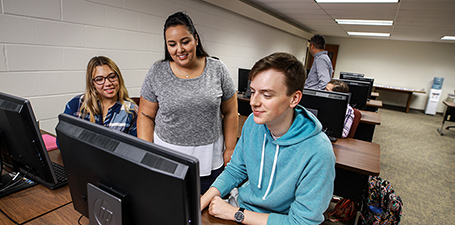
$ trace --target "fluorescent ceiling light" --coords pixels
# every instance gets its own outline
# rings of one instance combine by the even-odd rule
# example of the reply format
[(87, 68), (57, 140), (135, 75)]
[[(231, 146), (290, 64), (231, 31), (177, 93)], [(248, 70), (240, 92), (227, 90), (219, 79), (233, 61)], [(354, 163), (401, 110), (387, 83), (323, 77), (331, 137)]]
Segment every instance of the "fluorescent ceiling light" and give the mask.
[(440, 39), (443, 40), (455, 40), (455, 36), (444, 36)]
[(391, 26), (393, 25), (393, 21), (383, 20), (360, 20), (342, 19), (335, 19), (335, 20), (338, 24), (353, 25), (368, 25), (387, 26)]
[(372, 36), (385, 37), (389, 37), (390, 35), (390, 33), (377, 33), (361, 32), (348, 32), (347, 31), (348, 35), (357, 36)]
[(314, 0), (318, 3), (397, 3), (400, 1), (398, 0)]

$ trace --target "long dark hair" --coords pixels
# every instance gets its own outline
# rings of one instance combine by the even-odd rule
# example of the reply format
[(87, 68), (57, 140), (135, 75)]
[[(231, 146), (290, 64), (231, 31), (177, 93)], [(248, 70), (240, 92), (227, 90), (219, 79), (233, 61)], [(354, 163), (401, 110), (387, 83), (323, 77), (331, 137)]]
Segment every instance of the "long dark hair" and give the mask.
[(168, 28), (173, 26), (182, 25), (186, 27), (188, 31), (192, 34), (194, 38), (198, 40), (198, 44), (196, 47), (196, 53), (197, 57), (207, 57), (209, 56), (202, 46), (201, 39), (198, 34), (191, 19), (186, 13), (182, 12), (176, 12), (168, 17), (165, 22), (164, 29), (163, 33), (165, 42), (164, 48), (165, 52), (165, 56), (164, 61), (174, 61), (170, 55), (170, 54), (167, 49), (166, 41), (166, 37), (165, 33)]

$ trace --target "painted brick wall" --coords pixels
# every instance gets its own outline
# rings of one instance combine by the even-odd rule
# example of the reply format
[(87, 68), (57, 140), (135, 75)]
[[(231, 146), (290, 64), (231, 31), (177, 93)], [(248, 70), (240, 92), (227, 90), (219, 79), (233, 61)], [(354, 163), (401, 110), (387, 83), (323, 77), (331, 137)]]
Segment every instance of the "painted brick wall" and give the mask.
[(249, 68), (260, 58), (273, 52), (280, 51), (289, 52), (304, 60), (306, 49), (306, 40), (201, 1), (193, 0), (57, 0), (0, 0), (0, 85), (0, 91), (30, 99), (42, 129), (54, 134), (58, 114), (63, 112), (65, 104), (74, 96), (83, 92), (85, 87), (85, 69), (90, 58), (97, 55), (105, 55), (115, 61), (122, 71), (130, 96), (139, 96), (140, 90), (145, 74), (154, 62), (163, 58), (164, 53), (163, 24), (168, 15), (180, 10), (185, 11), (191, 16), (201, 37), (204, 46), (210, 55), (217, 56), (227, 65), (236, 84), (238, 67)]

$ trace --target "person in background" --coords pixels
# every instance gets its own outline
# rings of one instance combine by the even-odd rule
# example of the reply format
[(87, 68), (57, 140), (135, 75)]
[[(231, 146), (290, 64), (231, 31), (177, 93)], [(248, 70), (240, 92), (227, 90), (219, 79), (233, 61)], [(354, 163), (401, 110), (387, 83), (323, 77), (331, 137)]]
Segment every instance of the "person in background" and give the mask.
[[(349, 134), (352, 124), (354, 120), (354, 111), (352, 107), (348, 104), (345, 117), (344, 126), (342, 134), (342, 138), (346, 138)], [(340, 80), (331, 80), (327, 85), (325, 89), (327, 91), (332, 91), (336, 92), (349, 93), (349, 86), (344, 82)]]
[(325, 38), (321, 35), (316, 34), (310, 40), (309, 52), (314, 58), (312, 66), (306, 80), (304, 88), (322, 90), (324, 90), (328, 83), (332, 79), (333, 69), (332, 64), (327, 51), (324, 51), (325, 47)]
[[(304, 70), (302, 63), (289, 53), (274, 53), (259, 60), (253, 67), (249, 76), (252, 95), (250, 99), (250, 104), (253, 112), (245, 122), (241, 136), (237, 144), (231, 160), (223, 172), (215, 181), (208, 191), (201, 198), (201, 210), (208, 206), (208, 213), (219, 218), (246, 224), (320, 224), (325, 220), (323, 214), (328, 207), (333, 194), (335, 171), (335, 158), (331, 142), (322, 131), (322, 125), (314, 115), (298, 104), (302, 97), (302, 88), (306, 79), (301, 75)], [(227, 202), (221, 199), (240, 184), (247, 180), (238, 190), (238, 196), (232, 195)]]
[(138, 106), (130, 99), (120, 70), (116, 64), (110, 59), (104, 56), (94, 56), (89, 62), (87, 66), (86, 77), (86, 89), (84, 94), (76, 96), (67, 103), (65, 108), (64, 113), (75, 116), (106, 127), (135, 136), (137, 136), (136, 122)]
[(211, 57), (205, 52), (198, 34), (190, 17), (181, 11), (169, 16), (165, 22), (164, 28), (165, 52), (164, 60), (155, 63), (147, 73), (142, 87), (138, 120), (138, 137), (145, 140), (191, 155), (198, 158), (200, 168), (201, 194), (205, 191), (222, 171), (231, 158), (237, 139), (238, 120), (236, 88), (226, 65), (221, 61)]

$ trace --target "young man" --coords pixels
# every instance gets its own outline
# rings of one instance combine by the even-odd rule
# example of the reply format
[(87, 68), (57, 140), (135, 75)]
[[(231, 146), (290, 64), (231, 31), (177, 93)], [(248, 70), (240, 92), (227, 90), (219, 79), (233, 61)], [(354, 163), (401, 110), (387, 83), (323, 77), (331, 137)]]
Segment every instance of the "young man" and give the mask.
[[(327, 209), (333, 193), (333, 185), (335, 174), (335, 159), (331, 143), (325, 134), (321, 130), (322, 126), (314, 116), (298, 104), (302, 96), (302, 88), (305, 82), (303, 65), (293, 55), (285, 53), (274, 53), (258, 61), (250, 71), (251, 89), (252, 93), (250, 101), (253, 112), (245, 122), (241, 136), (236, 146), (230, 162), (210, 188), (201, 198), (201, 211), (209, 204), (208, 213), (219, 218), (249, 224), (321, 224), (324, 220), (323, 212)], [(232, 206), (220, 198), (246, 180), (248, 181), (238, 189), (238, 207)]]
[(321, 35), (314, 35), (310, 40), (309, 52), (314, 58), (312, 66), (307, 78), (306, 82), (304, 87), (307, 88), (320, 90), (324, 90), (328, 83), (332, 79), (333, 69), (332, 64), (327, 51), (324, 51), (325, 47), (325, 38)]

